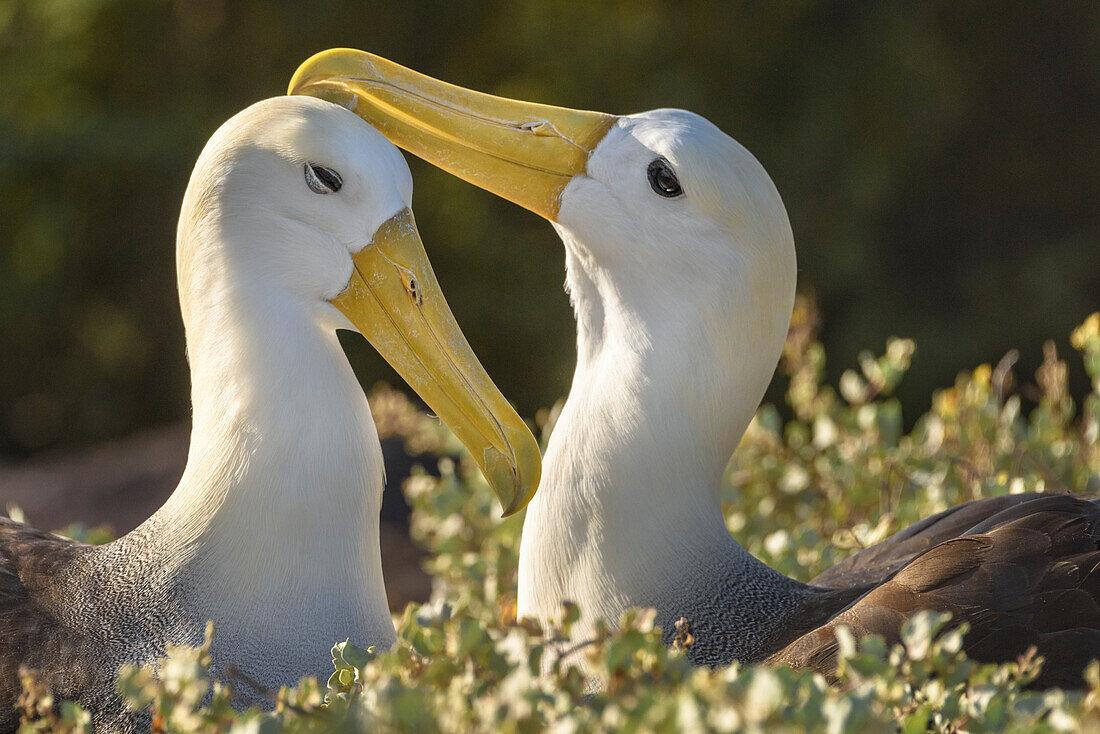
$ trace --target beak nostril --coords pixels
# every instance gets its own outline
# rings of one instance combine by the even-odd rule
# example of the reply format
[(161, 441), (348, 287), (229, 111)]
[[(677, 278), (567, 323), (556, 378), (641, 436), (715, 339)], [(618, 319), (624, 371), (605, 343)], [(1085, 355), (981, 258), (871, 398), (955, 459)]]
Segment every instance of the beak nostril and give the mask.
[(405, 283), (407, 292), (416, 304), (418, 306), (422, 305), (422, 295), (418, 285), (418, 283), (414, 275), (409, 274), (406, 282)]

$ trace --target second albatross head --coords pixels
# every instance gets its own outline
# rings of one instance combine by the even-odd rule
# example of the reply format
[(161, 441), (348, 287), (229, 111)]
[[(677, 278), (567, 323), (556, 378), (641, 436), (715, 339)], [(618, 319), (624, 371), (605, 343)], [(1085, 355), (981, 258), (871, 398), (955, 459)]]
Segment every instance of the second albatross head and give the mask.
[[(533, 436), (484, 371), (449, 310), (421, 243), (410, 208), (412, 181), (400, 152), (375, 130), (339, 106), (306, 97), (285, 97), (262, 101), (239, 114), (217, 132), (200, 158), (185, 200), (177, 259), (181, 296), (187, 328), (202, 328), (204, 292), (223, 287), (220, 274), (233, 273), (235, 288), (266, 294), (250, 303), (264, 303), (264, 319), (290, 318), (305, 311), (324, 329), (352, 328), (363, 335), (467, 446), (509, 515), (523, 507), (534, 493), (540, 474), (539, 450)], [(196, 232), (217, 231), (221, 237), (195, 237)], [(287, 344), (287, 359), (294, 359), (293, 344)], [(211, 195), (225, 191), (233, 197)]]

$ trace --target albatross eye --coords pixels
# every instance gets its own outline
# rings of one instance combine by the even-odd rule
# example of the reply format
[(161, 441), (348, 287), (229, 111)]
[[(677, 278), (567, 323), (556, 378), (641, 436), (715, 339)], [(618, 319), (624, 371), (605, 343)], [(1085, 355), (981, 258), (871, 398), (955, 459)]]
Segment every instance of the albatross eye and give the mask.
[(323, 194), (333, 193), (339, 191), (342, 185), (342, 178), (335, 170), (307, 162), (304, 169), (306, 183), (314, 193)]
[(676, 175), (670, 164), (663, 157), (656, 159), (649, 164), (647, 174), (652, 189), (659, 195), (666, 198), (674, 198), (682, 195), (683, 191)]

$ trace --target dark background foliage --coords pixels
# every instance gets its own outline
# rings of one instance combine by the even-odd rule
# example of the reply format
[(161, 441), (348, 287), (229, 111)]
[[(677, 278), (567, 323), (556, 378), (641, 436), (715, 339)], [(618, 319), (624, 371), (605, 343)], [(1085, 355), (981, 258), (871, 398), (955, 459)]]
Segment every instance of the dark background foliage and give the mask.
[[(900, 395), (910, 417), (926, 410), (931, 389), (951, 383), (956, 372), (1020, 347), (1025, 370), (1039, 364), (1043, 339), (1061, 337), (1100, 304), (1100, 4), (1093, 2), (794, 2), (499, 1), (304, 2), (293, 0), (0, 0), (0, 457), (15, 458), (110, 437), (187, 416), (188, 378), (174, 280), (174, 226), (189, 171), (208, 136), (229, 116), (258, 99), (282, 93), (296, 65), (317, 50), (340, 45), (367, 49), (442, 79), (503, 95), (622, 113), (669, 105), (698, 111), (745, 144), (769, 169), (787, 203), (799, 251), (801, 288), (814, 290), (825, 314), (824, 340), (835, 371), (850, 365), (860, 348), (881, 349), (888, 334), (913, 337), (920, 351)], [(452, 308), (490, 374), (527, 416), (567, 392), (574, 355), (572, 317), (563, 293), (563, 250), (550, 227), (534, 216), (411, 159), (418, 224)], [(395, 377), (361, 340), (344, 340), (363, 382)]]

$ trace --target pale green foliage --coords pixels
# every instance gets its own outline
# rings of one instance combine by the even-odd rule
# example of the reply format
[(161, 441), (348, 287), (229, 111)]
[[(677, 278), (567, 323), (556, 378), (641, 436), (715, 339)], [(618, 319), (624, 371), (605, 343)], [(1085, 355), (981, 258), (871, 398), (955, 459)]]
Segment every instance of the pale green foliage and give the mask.
[(115, 534), (109, 525), (102, 525), (90, 528), (80, 523), (74, 523), (56, 532), (58, 534), (76, 541), (96, 545), (104, 544), (110, 542), (115, 539)]
[[(615, 631), (601, 627), (592, 639), (578, 642), (569, 635), (580, 611), (566, 604), (559, 623), (546, 630), (514, 618), (520, 518), (501, 520), (492, 493), (448, 431), (389, 392), (371, 398), (383, 433), (399, 432), (417, 445), (447, 455), (440, 461), (441, 479), (416, 475), (405, 489), (414, 509), (412, 534), (427, 550), (435, 585), (432, 603), (410, 606), (395, 620), (399, 641), (393, 650), (373, 652), (345, 642), (333, 646), (334, 671), (325, 688), (311, 679), (277, 693), (274, 712), (233, 712), (231, 686), (212, 680), (208, 646), (172, 650), (155, 677), (149, 669), (123, 670), (119, 688), (135, 706), (152, 707), (154, 727), (171, 732), (317, 731), (562, 732), (586, 731), (891, 732), (1100, 731), (1100, 667), (1091, 666), (1083, 692), (1027, 691), (1042, 662), (1033, 655), (1003, 666), (977, 664), (960, 652), (965, 626), (945, 630), (945, 618), (928, 613), (906, 623), (900, 644), (890, 649), (877, 637), (857, 641), (842, 631), (838, 686), (806, 671), (737, 665), (714, 671), (692, 667), (678, 648), (665, 649), (648, 610), (630, 611)], [(825, 355), (812, 334), (813, 313), (800, 301), (781, 369), (789, 378), (790, 420), (784, 423), (776, 409), (763, 407), (731, 462), (723, 493), (729, 529), (747, 548), (782, 571), (805, 581), (850, 554), (924, 516), (971, 498), (1034, 490), (1097, 493), (1100, 470), (1100, 315), (1092, 315), (1072, 336), (1094, 382), (1079, 417), (1065, 387), (1065, 368), (1051, 347), (1036, 379), (1037, 406), (1025, 416), (1006, 367), (979, 366), (933, 397), (931, 409), (905, 434), (898, 404), (890, 397), (915, 351), (911, 341), (891, 340), (883, 356), (864, 355), (835, 390), (821, 384)], [(46, 691), (29, 679), (25, 729), (80, 731), (86, 724), (73, 706), (51, 714)], [(690, 645), (690, 627), (683, 627), (677, 639)], [(552, 413), (542, 420), (545, 434), (552, 428)]]
[(791, 376), (787, 399), (796, 417), (784, 425), (775, 409), (762, 407), (734, 456), (724, 491), (728, 527), (749, 550), (783, 572), (805, 580), (827, 569), (854, 550), (880, 540), (923, 517), (971, 499), (1019, 492), (1054, 491), (1100, 494), (1100, 444), (1097, 439), (1100, 408), (1096, 390), (1100, 385), (1100, 316), (1094, 315), (1074, 333), (1074, 345), (1081, 349), (1095, 386), (1078, 421), (1066, 385), (1066, 370), (1049, 342), (1033, 393), (1039, 404), (1027, 417), (1022, 413), (1020, 394), (1009, 394), (1012, 378), (1006, 367), (983, 365), (959, 376), (954, 387), (935, 393), (930, 411), (918, 420), (913, 431), (904, 435), (899, 405), (890, 395), (908, 366), (915, 347), (909, 340), (889, 340), (884, 357), (861, 356), (859, 372), (848, 371), (841, 380), (841, 395), (821, 383), (825, 355), (808, 331), (813, 318), (805, 301), (798, 302), (781, 369)]
[(19, 734), (31, 734), (35, 732), (60, 732), (66, 734), (92, 734), (91, 716), (72, 703), (64, 702), (57, 706), (47, 687), (32, 672), (24, 670), (22, 674), (23, 692), (17, 704), (22, 719)]

